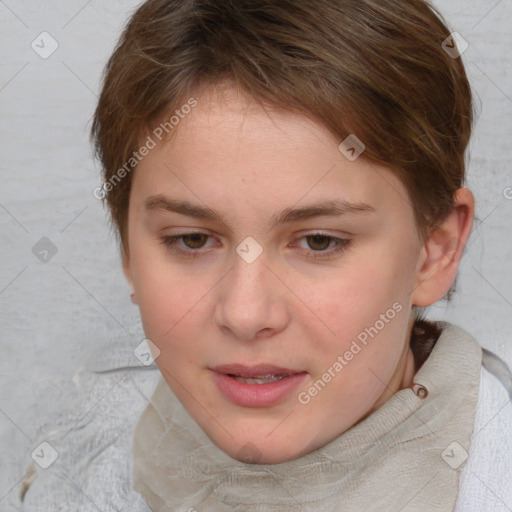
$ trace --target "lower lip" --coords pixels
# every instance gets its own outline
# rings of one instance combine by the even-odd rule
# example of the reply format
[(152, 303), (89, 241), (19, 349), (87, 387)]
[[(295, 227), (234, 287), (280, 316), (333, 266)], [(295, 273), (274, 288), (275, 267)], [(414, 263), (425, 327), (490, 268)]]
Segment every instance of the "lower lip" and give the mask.
[(275, 382), (260, 384), (249, 384), (240, 382), (225, 374), (214, 371), (214, 377), (220, 390), (226, 398), (237, 405), (247, 407), (267, 407), (275, 404), (287, 397), (303, 381), (307, 374), (306, 372), (291, 375)]

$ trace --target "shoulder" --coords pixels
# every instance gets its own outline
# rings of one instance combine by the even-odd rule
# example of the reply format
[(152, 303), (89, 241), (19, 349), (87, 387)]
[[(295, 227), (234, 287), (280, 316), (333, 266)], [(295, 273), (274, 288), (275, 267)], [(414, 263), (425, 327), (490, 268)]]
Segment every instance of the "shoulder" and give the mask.
[(25, 454), (26, 472), (13, 499), (17, 497), (16, 510), (48, 512), (59, 510), (122, 510), (126, 512), (145, 512), (149, 510), (141, 497), (132, 490), (132, 468), (131, 445), (136, 424), (161, 376), (157, 368), (140, 366), (119, 368), (106, 371), (92, 371), (82, 368), (75, 374), (74, 385), (68, 390), (65, 402), (70, 405), (55, 417), (47, 420), (38, 430), (37, 438), (29, 452)]
[(461, 474), (459, 495), (455, 510), (457, 512), (492, 510), (496, 512), (509, 512), (512, 508), (512, 435), (512, 373), (506, 363), (494, 353), (483, 348), (480, 386), (473, 430), (468, 458)]

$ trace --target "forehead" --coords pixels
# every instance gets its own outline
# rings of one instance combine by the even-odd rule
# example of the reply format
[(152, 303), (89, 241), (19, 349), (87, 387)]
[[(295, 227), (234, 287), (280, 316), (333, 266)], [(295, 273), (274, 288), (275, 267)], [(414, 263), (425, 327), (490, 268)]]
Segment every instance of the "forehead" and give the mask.
[(134, 192), (140, 199), (157, 194), (178, 196), (221, 208), (250, 203), (267, 216), (270, 209), (272, 213), (280, 206), (338, 198), (345, 201), (370, 203), (376, 210), (400, 210), (412, 214), (405, 187), (389, 169), (361, 158), (351, 162), (339, 150), (340, 141), (327, 128), (317, 121), (292, 112), (263, 105), (233, 88), (208, 88), (194, 98), (197, 104), (187, 115), (182, 114), (170, 137), (164, 143), (160, 143), (138, 164), (133, 183)]

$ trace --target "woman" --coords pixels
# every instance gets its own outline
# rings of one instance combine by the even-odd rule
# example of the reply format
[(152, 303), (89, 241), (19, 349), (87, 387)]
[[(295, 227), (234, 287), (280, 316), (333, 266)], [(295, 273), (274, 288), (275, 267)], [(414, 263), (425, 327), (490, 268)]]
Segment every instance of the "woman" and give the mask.
[[(56, 470), (34, 478), (35, 464), (22, 493), (27, 510), (61, 479), (67, 484), (58, 500), (65, 507), (77, 499), (104, 510), (376, 510), (479, 510), (494, 495), (493, 511), (512, 499), (506, 483), (510, 462), (488, 474), (492, 485), (474, 486), (474, 468), (490, 464), (488, 420), (512, 393), (510, 372), (505, 363), (455, 324), (423, 321), (419, 312), (449, 294), (475, 217), (473, 194), (464, 186), (465, 152), (472, 129), (472, 96), (460, 55), (462, 39), (449, 31), (438, 12), (424, 1), (392, 1), (179, 2), (148, 0), (134, 13), (108, 63), (91, 133), (104, 171), (104, 184), (94, 194), (105, 198), (119, 235), (124, 271), (140, 311), (146, 343), (135, 350), (142, 368), (154, 360), (160, 372), (156, 388), (145, 372), (131, 369), (136, 359), (99, 368), (116, 373), (100, 403), (113, 428), (94, 431), (86, 418), (67, 420), (58, 434), (34, 451), (34, 462), (54, 452)], [(504, 432), (499, 449), (510, 454), (510, 441)], [(131, 400), (141, 385), (148, 386), (134, 405)], [(498, 416), (503, 429), (510, 418)]]

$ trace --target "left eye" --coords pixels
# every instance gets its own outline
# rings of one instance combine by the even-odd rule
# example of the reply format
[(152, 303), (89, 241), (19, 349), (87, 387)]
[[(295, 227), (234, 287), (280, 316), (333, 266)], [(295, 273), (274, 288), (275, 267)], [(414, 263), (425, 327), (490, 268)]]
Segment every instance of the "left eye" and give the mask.
[(323, 251), (328, 247), (332, 241), (337, 239), (333, 237), (321, 234), (315, 234), (311, 235), (307, 235), (301, 238), (306, 239), (308, 245), (315, 250)]
[[(334, 237), (333, 236), (321, 233), (315, 233), (301, 237), (299, 240), (306, 239), (309, 247), (314, 249), (312, 250), (305, 250), (310, 254), (308, 256), (316, 259), (327, 258), (341, 252), (345, 251), (348, 247), (350, 243), (350, 239)], [(326, 250), (331, 244), (332, 242), (334, 245), (330, 250)]]
[[(196, 257), (201, 255), (201, 250), (211, 236), (200, 232), (192, 232), (173, 235), (165, 235), (161, 240), (164, 245), (171, 250), (187, 257)], [(344, 239), (320, 233), (312, 233), (299, 238), (299, 240), (305, 239), (310, 249), (302, 249), (311, 254), (310, 257), (317, 258), (327, 257), (334, 253), (340, 252), (346, 249), (351, 240)], [(181, 248), (177, 244), (180, 240), (184, 243), (185, 249)], [(326, 249), (334, 242), (334, 247), (329, 250)]]

